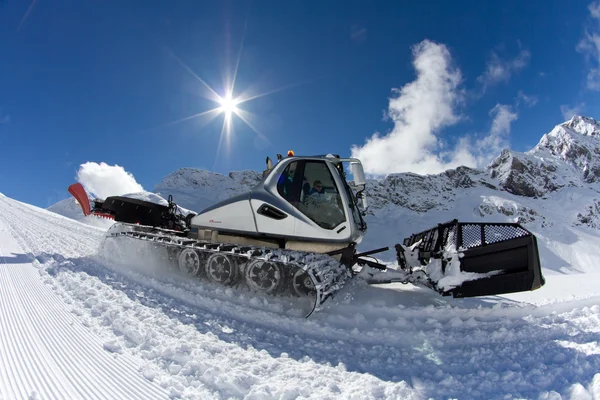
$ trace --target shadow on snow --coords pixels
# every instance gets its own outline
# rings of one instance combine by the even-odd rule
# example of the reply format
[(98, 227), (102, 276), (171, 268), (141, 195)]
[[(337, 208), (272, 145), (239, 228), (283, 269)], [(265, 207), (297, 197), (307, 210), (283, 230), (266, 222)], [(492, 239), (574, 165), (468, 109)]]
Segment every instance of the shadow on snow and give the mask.
[(32, 262), (35, 258), (32, 254), (12, 253), (8, 256), (0, 256), (0, 262), (6, 264), (27, 264)]

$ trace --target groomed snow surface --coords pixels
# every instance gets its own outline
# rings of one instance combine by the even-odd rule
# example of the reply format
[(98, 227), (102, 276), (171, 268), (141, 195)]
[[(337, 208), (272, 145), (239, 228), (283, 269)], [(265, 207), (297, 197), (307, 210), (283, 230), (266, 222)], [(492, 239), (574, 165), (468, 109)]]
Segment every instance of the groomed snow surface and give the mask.
[(392, 285), (368, 286), (356, 281), (346, 287), (327, 308), (307, 320), (278, 315), (252, 301), (246, 305), (226, 290), (211, 289), (167, 275), (162, 277), (105, 261), (96, 252), (105, 228), (91, 226), (0, 196), (0, 394), (2, 399), (53, 399), (70, 398), (115, 399), (191, 398), (202, 399), (382, 399), (469, 398), (600, 399), (600, 285), (597, 273), (549, 274), (547, 286), (535, 292), (475, 299), (450, 299), (414, 286)]

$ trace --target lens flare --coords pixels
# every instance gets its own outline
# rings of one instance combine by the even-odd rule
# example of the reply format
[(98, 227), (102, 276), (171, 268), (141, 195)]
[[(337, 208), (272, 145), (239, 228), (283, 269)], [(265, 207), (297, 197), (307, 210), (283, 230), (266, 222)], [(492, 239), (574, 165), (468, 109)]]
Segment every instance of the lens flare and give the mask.
[(215, 164), (219, 158), (223, 143), (227, 152), (235, 138), (233, 130), (235, 117), (246, 127), (253, 131), (263, 145), (270, 146), (270, 141), (261, 131), (258, 125), (258, 116), (246, 109), (242, 105), (265, 96), (295, 87), (309, 82), (301, 82), (262, 92), (251, 85), (244, 91), (235, 90), (244, 42), (246, 30), (246, 23), (236, 58), (233, 64), (233, 71), (225, 71), (223, 91), (220, 93), (202, 78), (168, 47), (164, 46), (166, 53), (171, 57), (188, 73), (196, 79), (202, 92), (199, 95), (215, 103), (215, 107), (208, 110), (198, 112), (145, 130), (146, 131), (164, 128), (192, 120), (196, 120), (198, 124), (206, 125), (223, 114), (222, 126), (220, 130), (219, 142), (216, 151)]
[(230, 93), (224, 97), (218, 99), (220, 104), (219, 111), (225, 114), (225, 118), (230, 118), (233, 113), (237, 114), (239, 111), (236, 106), (240, 103), (238, 99), (234, 99)]

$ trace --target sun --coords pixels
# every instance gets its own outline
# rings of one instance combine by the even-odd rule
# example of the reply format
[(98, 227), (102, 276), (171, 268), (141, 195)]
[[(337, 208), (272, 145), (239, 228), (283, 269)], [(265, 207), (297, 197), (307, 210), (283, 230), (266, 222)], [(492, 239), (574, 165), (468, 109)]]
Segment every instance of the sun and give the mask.
[(201, 96), (215, 103), (216, 107), (168, 122), (151, 129), (163, 128), (195, 119), (201, 119), (204, 126), (222, 114), (223, 121), (216, 153), (218, 157), (223, 143), (228, 151), (234, 137), (233, 130), (235, 117), (256, 133), (261, 140), (269, 145), (270, 141), (256, 126), (257, 116), (243, 107), (243, 105), (259, 98), (303, 84), (305, 82), (295, 83), (271, 90), (262, 92), (258, 92), (250, 86), (246, 91), (241, 92), (234, 90), (243, 47), (243, 37), (234, 66), (233, 71), (225, 71), (225, 81), (223, 85), (223, 91), (221, 95), (187, 65), (170, 49), (166, 48), (167, 53), (185, 70), (194, 77), (203, 89)]
[(230, 93), (224, 97), (219, 97), (219, 105), (220, 103), (219, 111), (225, 114), (226, 117), (231, 117), (232, 113), (236, 113), (240, 112), (236, 106), (241, 102), (237, 99), (234, 99)]

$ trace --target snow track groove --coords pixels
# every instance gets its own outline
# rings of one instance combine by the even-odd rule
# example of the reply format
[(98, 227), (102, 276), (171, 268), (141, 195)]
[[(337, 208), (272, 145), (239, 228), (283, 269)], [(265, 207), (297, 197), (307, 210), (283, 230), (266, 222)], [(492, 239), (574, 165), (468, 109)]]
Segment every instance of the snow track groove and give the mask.
[[(61, 367), (72, 379), (73, 383), (77, 382), (82, 383), (80, 395), (87, 398), (103, 398), (108, 399), (121, 395), (128, 398), (135, 398), (140, 389), (127, 380), (114, 380), (113, 375), (118, 374), (127, 374), (127, 370), (119, 364), (115, 365), (112, 361), (103, 356), (102, 342), (98, 340), (72, 340), (67, 347), (68, 351), (60, 350), (66, 346), (58, 337), (50, 336), (50, 340), (43, 340), (44, 344), (56, 355)], [(37, 313), (34, 304), (48, 303), (48, 299), (55, 296), (46, 290), (31, 285), (34, 279), (19, 279), (18, 283), (12, 280), (17, 289), (23, 293), (34, 293), (34, 296), (27, 296), (27, 302), (25, 306), (28, 315), (34, 316), (37, 321), (32, 325), (40, 337), (45, 337), (44, 332), (62, 331), (65, 336), (73, 339), (86, 337), (81, 325), (75, 324), (73, 320), (68, 321), (65, 314), (57, 311), (53, 303), (46, 310), (45, 315), (53, 318), (45, 318)], [(110, 392), (103, 388), (103, 382), (112, 382), (113, 386)], [(28, 274), (38, 273), (33, 271)], [(25, 281), (30, 285), (24, 285)]]
[(9, 377), (5, 382), (9, 383), (13, 392), (21, 397), (29, 396), (25, 387), (34, 387), (32, 380), (32, 375), (28, 367), (28, 363), (22, 361), (12, 369), (9, 369), (12, 360), (20, 360), (17, 355), (25, 353), (21, 349), (21, 344), (17, 338), (21, 335), (20, 329), (21, 325), (15, 315), (19, 315), (20, 309), (14, 304), (12, 290), (9, 286), (5, 271), (6, 263), (1, 263), (2, 270), (2, 274), (0, 282), (2, 285), (2, 303), (8, 306), (2, 308), (8, 312), (2, 312), (2, 322), (4, 334), (2, 335), (3, 343), (2, 353), (10, 357), (3, 357), (3, 371), (8, 371)]
[[(64, 397), (71, 397), (72, 389), (64, 384), (66, 380), (61, 369), (46, 350), (37, 325), (24, 316), (29, 314), (27, 308), (16, 293), (15, 279), (8, 273), (10, 269), (18, 268), (17, 266), (4, 263), (2, 271), (1, 287), (6, 289), (1, 302), (11, 305), (7, 309), (10, 318), (2, 324), (7, 327), (13, 345), (12, 360), (19, 360), (18, 355), (24, 355), (28, 361), (25, 370), (30, 376), (41, 378), (40, 385), (33, 380), (20, 378), (22, 382), (25, 381), (30, 389), (41, 385), (41, 392), (53, 398)], [(25, 340), (21, 338), (29, 338), (32, 340)], [(35, 335), (31, 335), (35, 331)]]
[[(38, 225), (27, 216), (27, 209), (17, 206), (9, 209), (5, 206), (0, 214), (0, 243), (12, 243), (7, 238), (9, 231), (22, 245), (13, 242), (10, 248), (0, 247), (0, 299), (3, 305), (0, 309), (2, 348), (3, 375), (2, 394), (7, 398), (26, 398), (37, 394), (43, 398), (146, 399), (167, 398), (164, 389), (146, 380), (139, 371), (140, 361), (128, 355), (122, 356), (117, 360), (103, 348), (103, 340), (87, 328), (69, 311), (70, 305), (64, 303), (42, 279), (39, 270), (31, 263), (38, 263), (31, 255), (39, 247), (32, 243), (34, 249), (27, 245), (32, 239), (43, 238), (42, 246), (49, 244), (49, 239), (58, 239), (57, 236), (49, 237), (48, 228)], [(24, 210), (24, 218), (15, 218), (14, 208)], [(57, 224), (60, 230), (68, 231), (65, 225)], [(15, 225), (22, 229), (23, 235), (14, 230)], [(69, 242), (63, 239), (58, 242), (66, 246)], [(23, 248), (30, 250), (28, 255), (24, 255)], [(0, 198), (0, 202), (6, 202), (5, 198)], [(12, 264), (6, 261), (15, 260)]]

